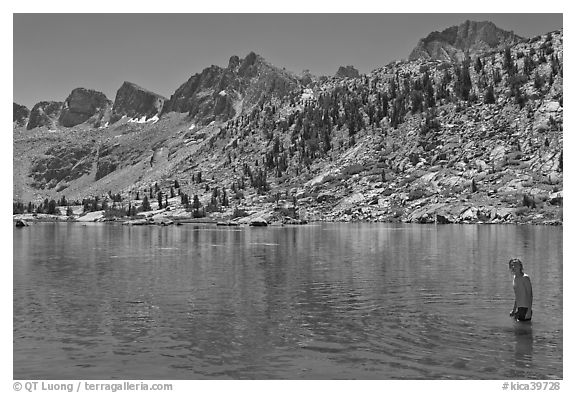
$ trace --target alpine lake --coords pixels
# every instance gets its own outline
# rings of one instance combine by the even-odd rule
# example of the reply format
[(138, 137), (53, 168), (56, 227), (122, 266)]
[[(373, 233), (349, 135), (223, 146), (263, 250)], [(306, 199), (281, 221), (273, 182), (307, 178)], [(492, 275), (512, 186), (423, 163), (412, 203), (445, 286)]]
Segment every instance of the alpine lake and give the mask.
[[(299, 226), (225, 227), (197, 224), (174, 226), (129, 226), (93, 223), (39, 223), (13, 230), (13, 379), (336, 379), (563, 379), (563, 262), (562, 226), (500, 225), (433, 225), (346, 223), (322, 223)], [(507, 261), (514, 256), (521, 259), (534, 288), (534, 312), (532, 324), (515, 324), (508, 315), (515, 300)]]

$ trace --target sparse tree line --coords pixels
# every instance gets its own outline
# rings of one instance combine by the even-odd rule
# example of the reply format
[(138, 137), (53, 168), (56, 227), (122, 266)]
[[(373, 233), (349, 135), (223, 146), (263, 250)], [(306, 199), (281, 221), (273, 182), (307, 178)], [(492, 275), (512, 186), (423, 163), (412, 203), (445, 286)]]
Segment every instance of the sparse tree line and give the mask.
[[(291, 92), (288, 97), (289, 108), (295, 108), (298, 100), (302, 106), (295, 110), (286, 110), (282, 113), (276, 104), (268, 103), (263, 95), (260, 105), (251, 112), (228, 122), (220, 136), (234, 136), (245, 137), (259, 133), (268, 144), (262, 160), (263, 165), (249, 171), (243, 166), (244, 173), (259, 193), (266, 192), (266, 171), (281, 179), (289, 170), (298, 176), (303, 167), (309, 168), (314, 159), (328, 156), (330, 151), (335, 148), (335, 131), (343, 130), (348, 141), (340, 147), (350, 147), (355, 145), (358, 132), (366, 131), (379, 132), (388, 125), (396, 130), (409, 116), (421, 114), (420, 137), (434, 139), (441, 130), (437, 107), (453, 102), (458, 108), (475, 103), (495, 104), (500, 97), (509, 97), (522, 109), (531, 100), (538, 100), (553, 86), (556, 76), (563, 74), (563, 66), (552, 44), (552, 36), (548, 35), (539, 47), (513, 51), (511, 47), (472, 59), (469, 55), (460, 63), (443, 63), (436, 67), (422, 64), (418, 72), (396, 70), (388, 75), (365, 76), (347, 81), (328, 92), (323, 92), (316, 99), (299, 100), (303, 93), (303, 89)], [(235, 138), (231, 147), (242, 149), (242, 138)], [(229, 152), (226, 161), (229, 166), (232, 162), (232, 157)], [(550, 68), (538, 68), (542, 64), (549, 63)], [(534, 93), (526, 94), (530, 85)]]
[[(80, 201), (68, 201), (64, 195), (58, 201), (46, 198), (43, 203), (37, 204), (30, 202), (26, 203), (18, 201), (13, 203), (13, 214), (37, 213), (56, 215), (62, 214), (60, 207), (66, 207), (66, 216), (74, 215), (72, 206), (82, 206), (82, 212), (86, 213), (98, 211), (104, 211), (104, 217), (134, 217), (141, 213), (152, 211), (151, 201), (156, 201), (158, 210), (169, 208), (170, 204), (169, 200), (179, 196), (181, 205), (195, 217), (205, 217), (207, 213), (219, 211), (230, 206), (230, 197), (225, 187), (211, 187), (206, 183), (205, 192), (213, 191), (210, 201), (205, 207), (197, 195), (191, 196), (181, 191), (180, 183), (176, 179), (166, 192), (156, 183), (151, 187), (135, 191), (134, 199), (130, 199), (127, 203), (120, 193), (114, 194), (110, 191), (105, 197), (91, 197), (85, 198)], [(254, 175), (250, 174), (250, 179), (255, 188), (269, 190), (269, 186), (266, 182), (265, 171), (260, 170)], [(242, 199), (244, 196), (241, 190), (245, 189), (245, 180), (244, 175), (240, 180), (232, 184), (233, 199)], [(202, 172), (197, 172), (192, 178), (193, 182), (202, 183)], [(251, 172), (248, 166), (246, 171)]]

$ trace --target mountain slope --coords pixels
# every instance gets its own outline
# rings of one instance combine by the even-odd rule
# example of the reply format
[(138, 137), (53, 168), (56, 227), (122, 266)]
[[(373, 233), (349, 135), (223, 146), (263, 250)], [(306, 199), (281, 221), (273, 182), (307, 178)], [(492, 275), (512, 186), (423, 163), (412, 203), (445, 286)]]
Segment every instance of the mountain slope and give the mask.
[[(477, 52), (477, 57), (457, 63), (423, 59), (393, 63), (358, 78), (337, 77), (312, 80), (305, 86), (296, 77), (251, 55), (242, 60), (233, 56), (226, 69), (213, 66), (190, 78), (165, 103), (158, 121), (137, 123), (127, 118), (101, 129), (79, 125), (68, 130), (42, 127), (31, 132), (17, 127), (14, 132), (14, 200), (19, 201), (39, 201), (46, 197), (74, 199), (118, 193), (133, 204), (137, 195), (155, 195), (158, 190), (168, 195), (177, 180), (181, 194), (198, 196), (201, 205), (229, 216), (236, 210), (276, 216), (295, 204), (299, 214), (310, 219), (427, 222), (562, 222), (563, 35), (560, 30), (503, 48)], [(91, 146), (80, 159), (83, 144), (80, 139)], [(218, 105), (219, 96), (231, 101)], [(180, 201), (177, 197), (169, 203), (176, 207)]]

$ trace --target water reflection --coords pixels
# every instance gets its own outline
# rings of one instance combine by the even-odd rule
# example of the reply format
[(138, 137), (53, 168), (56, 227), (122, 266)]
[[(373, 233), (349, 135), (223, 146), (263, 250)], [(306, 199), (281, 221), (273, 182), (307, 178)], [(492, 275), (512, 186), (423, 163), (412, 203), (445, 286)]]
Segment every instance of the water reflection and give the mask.
[(515, 365), (519, 368), (531, 367), (532, 363), (533, 351), (533, 345), (534, 341), (532, 327), (530, 323), (522, 324), (518, 323), (519, 326), (515, 326), (514, 330), (515, 346)]
[[(562, 378), (562, 228), (498, 226), (325, 225), (277, 228), (226, 228), (202, 226), (158, 227), (86, 226), (39, 224), (14, 233), (14, 375), (17, 379), (74, 377), (93, 378), (171, 378), (303, 378), (431, 379), (450, 378)], [(508, 310), (514, 299), (506, 261), (513, 255), (524, 259), (535, 289), (536, 330), (511, 332)]]

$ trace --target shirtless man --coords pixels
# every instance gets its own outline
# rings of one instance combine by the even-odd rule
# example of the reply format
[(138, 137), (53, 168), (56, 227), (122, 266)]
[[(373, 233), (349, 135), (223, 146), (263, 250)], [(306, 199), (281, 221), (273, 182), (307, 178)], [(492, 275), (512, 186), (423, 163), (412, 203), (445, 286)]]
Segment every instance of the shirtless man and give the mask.
[(533, 298), (531, 282), (529, 276), (524, 273), (522, 263), (518, 258), (514, 258), (509, 261), (509, 270), (514, 274), (513, 285), (515, 296), (515, 300), (513, 309), (510, 313), (510, 316), (514, 318), (518, 321), (530, 321), (532, 317), (532, 304)]

